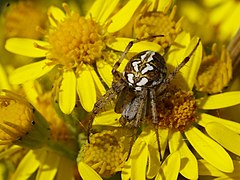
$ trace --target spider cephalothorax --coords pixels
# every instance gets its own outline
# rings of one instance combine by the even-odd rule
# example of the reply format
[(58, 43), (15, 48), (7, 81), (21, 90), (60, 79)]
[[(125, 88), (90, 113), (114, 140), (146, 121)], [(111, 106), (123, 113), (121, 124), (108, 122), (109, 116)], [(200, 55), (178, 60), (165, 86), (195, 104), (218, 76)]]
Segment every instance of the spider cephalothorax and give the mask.
[[(157, 132), (158, 130), (157, 126), (159, 123), (159, 119), (157, 118), (156, 101), (156, 96), (165, 96), (165, 91), (171, 81), (176, 75), (183, 66), (187, 63), (199, 44), (200, 40), (198, 40), (197, 44), (187, 57), (175, 68), (173, 72), (172, 72), (167, 75), (167, 69), (164, 58), (160, 54), (156, 52), (147, 50), (139, 53), (131, 58), (125, 67), (125, 68), (122, 74), (117, 70), (123, 60), (130, 49), (134, 43), (134, 41), (131, 41), (126, 48), (119, 59), (114, 65), (112, 72), (114, 78), (113, 81), (112, 86), (95, 104), (90, 120), (88, 129), (88, 133), (90, 132), (93, 120), (95, 116), (105, 105), (108, 102), (117, 96), (117, 100), (115, 108), (115, 113), (121, 113), (120, 123), (125, 126), (136, 129), (141, 126), (142, 122), (146, 120), (145, 119), (146, 114), (151, 115), (152, 119), (151, 121), (155, 128)], [(160, 153), (160, 144), (159, 140), (158, 133), (156, 133), (159, 150)], [(136, 40), (137, 42), (140, 40)], [(160, 158), (161, 160), (161, 153)]]

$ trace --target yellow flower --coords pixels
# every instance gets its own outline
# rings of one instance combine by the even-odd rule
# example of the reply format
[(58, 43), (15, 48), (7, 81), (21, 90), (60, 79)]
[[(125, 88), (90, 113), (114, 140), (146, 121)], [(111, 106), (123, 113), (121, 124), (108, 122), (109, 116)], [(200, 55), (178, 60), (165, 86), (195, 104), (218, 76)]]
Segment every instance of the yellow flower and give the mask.
[(78, 167), (80, 175), (82, 175), (86, 174), (85, 169), (81, 169), (83, 165), (88, 166), (92, 168), (102, 177), (109, 177), (115, 174), (121, 170), (124, 164), (127, 157), (127, 152), (123, 145), (124, 137), (119, 136), (124, 132), (116, 129), (112, 131), (110, 130), (105, 130), (101, 132), (93, 134), (90, 138), (90, 143), (86, 143), (86, 144), (82, 146), (81, 150), (78, 156)]
[(217, 45), (215, 42), (212, 47), (212, 51), (210, 55), (204, 55), (203, 60), (197, 76), (196, 86), (197, 90), (203, 92), (211, 94), (222, 92), (223, 88), (225, 88), (228, 84), (232, 77), (232, 60), (229, 53), (225, 47), (223, 46), (221, 50), (221, 55), (217, 50)]
[(4, 16), (4, 29), (5, 35), (7, 38), (14, 37), (26, 37), (30, 38), (39, 39), (43, 37), (43, 33), (42, 35), (39, 31), (36, 31), (36, 27), (38, 26), (44, 29), (46, 28), (46, 24), (47, 16), (45, 15), (44, 8), (46, 9), (42, 4), (38, 2), (28, 1), (20, 1), (18, 2), (11, 2), (8, 8), (8, 10)]
[(36, 109), (23, 98), (9, 91), (0, 91), (0, 136), (0, 144), (16, 144), (30, 148), (38, 148), (44, 146), (49, 137), (49, 127), (46, 121)]
[[(77, 91), (81, 104), (86, 111), (91, 111), (95, 102), (97, 97), (97, 92), (103, 94), (105, 90), (97, 74), (94, 69), (94, 64), (100, 59), (104, 59), (107, 53), (106, 44), (112, 39), (111, 34), (124, 27), (141, 2), (141, 0), (135, 1), (130, 1), (114, 15), (110, 18), (119, 0), (109, 1), (96, 0), (85, 17), (81, 16), (75, 12), (71, 12), (66, 4), (62, 4), (66, 13), (55, 7), (50, 7), (48, 14), (51, 27), (46, 38), (49, 40), (42, 41), (30, 39), (16, 38), (11, 38), (6, 41), (5, 48), (9, 51), (26, 56), (37, 58), (44, 58), (46, 59), (18, 68), (10, 77), (11, 83), (20, 84), (30, 80), (39, 78), (50, 71), (55, 67), (59, 68), (61, 75), (60, 79), (59, 100), (59, 104), (62, 111), (67, 114), (71, 113), (75, 105)], [(126, 20), (125, 12), (130, 13)]]
[[(186, 17), (187, 21), (185, 21), (183, 25), (184, 29), (189, 31), (201, 37), (203, 41), (203, 43), (216, 42), (216, 40), (222, 41), (228, 41), (235, 35), (239, 28), (240, 24), (236, 19), (239, 19), (239, 15), (240, 5), (239, 1), (231, 0), (227, 1), (221, 0), (217, 0), (209, 1), (206, 0), (202, 1), (178, 1), (178, 6), (180, 10), (179, 13), (182, 16)], [(205, 32), (207, 28), (207, 33)]]
[[(159, 110), (160, 122), (158, 131), (160, 140), (161, 150), (162, 157), (168, 144), (170, 153), (177, 151), (180, 153), (180, 168), (172, 166), (171, 173), (178, 173), (178, 171), (185, 177), (189, 179), (198, 179), (198, 166), (196, 156), (190, 151), (186, 139), (200, 156), (213, 166), (223, 172), (229, 173), (233, 171), (233, 163), (231, 158), (225, 149), (234, 153), (240, 155), (238, 146), (240, 139), (239, 132), (240, 124), (204, 113), (204, 110), (210, 110), (233, 106), (240, 103), (239, 97), (240, 92), (231, 92), (194, 99), (192, 89), (194, 85), (199, 67), (200, 67), (203, 46), (199, 45), (192, 58), (181, 70), (173, 81), (169, 89), (175, 92), (167, 101), (171, 102), (170, 104), (162, 102), (168, 112)], [(122, 178), (127, 179), (133, 177), (137, 179), (154, 178), (157, 174), (161, 174), (158, 148), (156, 138), (156, 131), (150, 126), (142, 128), (142, 132), (134, 144), (130, 158), (123, 169)], [(197, 38), (190, 39), (189, 34), (182, 32), (176, 39), (176, 44), (180, 44), (184, 46), (171, 45), (169, 52), (166, 56), (166, 60), (169, 66), (170, 73), (190, 51), (196, 43)], [(103, 124), (109, 124), (118, 126), (115, 119), (119, 118), (121, 115), (109, 111), (102, 114), (103, 116), (96, 117), (95, 125)], [(204, 133), (204, 129), (208, 132), (209, 137)], [(171, 88), (177, 87), (177, 90)], [(139, 154), (136, 156), (133, 154)], [(170, 94), (172, 93), (168, 90)]]
[[(164, 37), (153, 38), (153, 42), (157, 43), (162, 46), (160, 47), (166, 48), (170, 46), (174, 41), (177, 35), (181, 32), (181, 28), (182, 18), (176, 22), (174, 20), (174, 15), (175, 17), (177, 7), (173, 6), (173, 2), (172, 0), (166, 1), (162, 1), (156, 0), (152, 2), (151, 1), (151, 5), (147, 4), (145, 6), (141, 12), (139, 13), (134, 21), (134, 35), (138, 38), (147, 38), (147, 37), (161, 34), (165, 36)], [(170, 12), (170, 10), (171, 6), (172, 8)]]
[(210, 2), (205, 0), (203, 3), (206, 7), (211, 8), (209, 12), (209, 22), (212, 26), (216, 27), (216, 32), (217, 38), (221, 41), (229, 40), (230, 39), (235, 35), (239, 28), (240, 24), (240, 22), (239, 22), (235, 20), (240, 18), (239, 12), (240, 8), (240, 2), (238, 1), (232, 0), (228, 1), (220, 0), (215, 0)]
[[(68, 127), (58, 115), (55, 110), (51, 101), (51, 93), (47, 92), (43, 94), (38, 94), (37, 99), (33, 100), (33, 97), (32, 100), (37, 110), (41, 112), (48, 122), (51, 129), (51, 134), (48, 139), (43, 140), (46, 146), (33, 149), (27, 149), (23, 155), (22, 148), (18, 146), (14, 146), (7, 148), (4, 152), (0, 153), (0, 158), (11, 159), (12, 154), (17, 154), (22, 155), (18, 163), (16, 163), (16, 169), (13, 173), (12, 178), (15, 179), (27, 179), (31, 177), (36, 173), (36, 179), (56, 179), (60, 178), (67, 179), (79, 179), (80, 177), (78, 173), (76, 173), (77, 165), (75, 159), (76, 158), (78, 149), (76, 136), (72, 133)], [(26, 89), (31, 84), (27, 84), (25, 88)], [(31, 92), (28, 96), (32, 96)]]

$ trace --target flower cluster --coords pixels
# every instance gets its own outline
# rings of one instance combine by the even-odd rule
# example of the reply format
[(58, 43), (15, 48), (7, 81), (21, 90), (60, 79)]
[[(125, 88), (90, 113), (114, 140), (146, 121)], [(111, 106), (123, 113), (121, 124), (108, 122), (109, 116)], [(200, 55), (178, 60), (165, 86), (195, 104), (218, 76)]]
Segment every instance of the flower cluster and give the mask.
[(57, 0), (53, 2), (44, 0), (21, 0), (1, 3), (0, 42), (0, 158), (0, 179), (105, 179), (109, 178), (126, 179), (197, 179), (211, 176), (219, 178), (239, 179), (240, 159), (240, 123), (239, 119), (240, 97), (240, 90), (238, 73), (240, 49), (240, 25), (238, 21), (240, 2), (232, 0), (226, 2), (222, 0), (195, 2), (184, 0), (175, 1), (169, 0), (128, 0), (124, 1), (116, 0), (68, 1), (68, 3)]

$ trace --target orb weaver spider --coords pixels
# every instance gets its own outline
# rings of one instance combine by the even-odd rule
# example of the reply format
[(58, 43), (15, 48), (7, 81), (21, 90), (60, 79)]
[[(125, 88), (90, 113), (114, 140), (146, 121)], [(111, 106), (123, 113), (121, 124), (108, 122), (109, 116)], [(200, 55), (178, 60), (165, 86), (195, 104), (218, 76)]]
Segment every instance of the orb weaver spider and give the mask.
[(134, 56), (129, 60), (124, 69), (123, 73), (121, 73), (117, 70), (120, 65), (133, 45), (134, 43), (152, 38), (158, 37), (162, 37), (164, 35), (158, 35), (156, 36), (152, 36), (148, 38), (142, 39), (138, 39), (134, 41), (129, 42), (124, 51), (118, 60), (114, 65), (112, 70), (113, 78), (112, 86), (95, 104), (92, 113), (90, 117), (88, 128), (88, 138), (90, 133), (90, 132), (94, 118), (104, 106), (116, 96), (118, 96), (115, 108), (115, 113), (121, 113), (122, 115), (119, 121), (122, 125), (135, 130), (135, 134), (136, 138), (132, 140), (130, 147), (129, 153), (127, 159), (129, 158), (134, 141), (137, 137), (137, 130), (142, 124), (145, 119), (147, 113), (152, 115), (152, 123), (155, 128), (158, 147), (161, 162), (162, 158), (158, 130), (158, 125), (159, 121), (157, 117), (156, 102), (157, 96), (165, 96), (164, 92), (181, 68), (187, 63), (197, 48), (200, 42), (200, 38), (197, 43), (189, 55), (185, 57), (182, 61), (172, 72), (167, 75), (167, 67), (164, 58), (158, 53), (153, 51), (147, 50), (139, 53)]

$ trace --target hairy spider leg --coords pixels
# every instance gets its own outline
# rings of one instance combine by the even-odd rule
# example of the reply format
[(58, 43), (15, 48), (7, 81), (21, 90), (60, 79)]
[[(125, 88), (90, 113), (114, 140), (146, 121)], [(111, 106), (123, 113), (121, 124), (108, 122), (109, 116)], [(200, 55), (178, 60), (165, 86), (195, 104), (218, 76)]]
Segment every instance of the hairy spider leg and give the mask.
[[(124, 85), (121, 83), (114, 83), (113, 81), (113, 85), (115, 85), (107, 91), (95, 104), (91, 114), (88, 119), (88, 127), (87, 132), (88, 138), (89, 140), (90, 131), (92, 127), (93, 120), (100, 110), (104, 107), (106, 103), (113, 99), (116, 95), (118, 93), (124, 88)], [(124, 51), (121, 55), (117, 62), (115, 63), (113, 67), (112, 72), (114, 78), (122, 79), (119, 72), (118, 73), (117, 69), (133, 45), (135, 43), (146, 40), (152, 38), (165, 36), (163, 35), (158, 35), (147, 38), (139, 39), (132, 41), (130, 41)]]
[(119, 76), (119, 72), (117, 70), (120, 65), (133, 45), (135, 43), (146, 40), (152, 39), (158, 37), (164, 37), (164, 35), (154, 35), (156, 36), (146, 37), (148, 38), (137, 39), (129, 42), (124, 51), (121, 55), (121, 56), (118, 61), (114, 64), (112, 71), (112, 74), (115, 76)]
[(162, 163), (162, 156), (161, 151), (160, 140), (158, 130), (158, 121), (157, 116), (156, 101), (156, 91), (155, 89), (151, 89), (150, 92), (150, 100), (151, 100), (150, 102), (152, 113), (153, 122), (156, 135), (157, 142), (159, 154), (160, 160)]
[(174, 78), (176, 75), (184, 65), (188, 62), (195, 51), (199, 45), (200, 41), (200, 38), (194, 48), (187, 57), (185, 57), (183, 61), (175, 68), (173, 72), (171, 72), (168, 76), (163, 82), (157, 90), (157, 91), (156, 95), (158, 96), (160, 94), (167, 88), (170, 83)]

